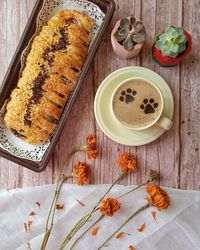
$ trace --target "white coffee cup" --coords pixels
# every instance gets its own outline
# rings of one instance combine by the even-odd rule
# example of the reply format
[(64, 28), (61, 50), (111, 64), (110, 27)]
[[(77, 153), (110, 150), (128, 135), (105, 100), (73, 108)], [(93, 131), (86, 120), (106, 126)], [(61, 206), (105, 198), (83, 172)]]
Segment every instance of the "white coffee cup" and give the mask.
[[(169, 118), (165, 117), (163, 113), (164, 107), (164, 103), (163, 96), (161, 92), (157, 86), (151, 81), (142, 78), (136, 77), (134, 78), (130, 78), (120, 83), (115, 89), (112, 95), (111, 100), (111, 110), (113, 115), (118, 122), (123, 126), (129, 129), (134, 130), (144, 130), (156, 125), (166, 130), (169, 130), (172, 126), (173, 123), (172, 122)], [(133, 124), (130, 124), (130, 125), (119, 120), (115, 113), (113, 106), (114, 106), (114, 99), (116, 95), (122, 87), (127, 85), (127, 83), (132, 81), (135, 80), (141, 80), (146, 82), (144, 83), (151, 85), (151, 87), (153, 87), (159, 95), (160, 99), (160, 104), (159, 102), (160, 107), (159, 109), (160, 111), (157, 117), (150, 123), (148, 125), (135, 127)], [(138, 96), (134, 97), (137, 98), (137, 97)]]

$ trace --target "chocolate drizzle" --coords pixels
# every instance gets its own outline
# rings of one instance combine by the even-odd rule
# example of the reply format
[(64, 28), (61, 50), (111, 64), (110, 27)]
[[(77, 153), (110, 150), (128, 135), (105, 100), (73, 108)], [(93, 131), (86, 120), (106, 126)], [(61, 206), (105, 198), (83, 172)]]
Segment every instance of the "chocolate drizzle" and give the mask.
[(42, 70), (35, 79), (32, 83), (32, 88), (31, 86), (32, 94), (32, 95), (26, 107), (26, 109), (24, 117), (24, 124), (28, 126), (30, 126), (32, 125), (31, 118), (31, 107), (36, 104), (38, 104), (43, 95), (44, 89), (43, 91), (42, 86), (44, 82), (48, 77), (47, 73), (43, 70)]
[[(38, 75), (32, 83), (31, 82), (31, 87), (32, 95), (26, 107), (24, 118), (24, 124), (30, 127), (32, 125), (31, 118), (31, 107), (34, 105), (38, 104), (43, 95), (44, 91), (42, 87), (45, 81), (49, 76), (49, 71), (47, 65), (43, 64), (41, 65), (40, 66), (41, 70)], [(61, 50), (65, 50), (67, 49), (67, 45), (69, 45), (68, 36), (68, 29), (70, 25), (78, 24), (78, 20), (71, 18), (73, 19), (66, 20), (66, 25), (62, 28), (59, 31), (60, 36), (58, 42), (53, 44), (49, 47), (46, 48), (43, 54), (43, 58), (48, 64), (51, 68), (55, 61), (55, 56), (54, 52), (57, 51)], [(56, 123), (57, 121), (58, 120), (52, 117), (47, 117), (48, 118), (47, 120), (51, 122)], [(70, 82), (71, 81), (66, 78), (62, 77), (63, 82), (66, 84)], [(62, 106), (56, 104), (57, 108), (62, 108)], [(80, 71), (77, 69), (72, 69), (78, 72)], [(60, 97), (64, 98), (64, 96), (59, 95), (61, 96)], [(56, 34), (55, 32), (54, 36), (54, 38)]]

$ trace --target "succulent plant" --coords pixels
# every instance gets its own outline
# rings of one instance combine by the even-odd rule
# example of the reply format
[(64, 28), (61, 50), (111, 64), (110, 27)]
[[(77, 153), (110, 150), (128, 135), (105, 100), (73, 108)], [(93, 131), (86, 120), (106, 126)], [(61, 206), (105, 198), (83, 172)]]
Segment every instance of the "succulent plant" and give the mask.
[(165, 33), (158, 35), (156, 39), (156, 43), (155, 47), (159, 50), (162, 51), (163, 56), (168, 56), (174, 58), (175, 58), (180, 54), (186, 50), (186, 46), (187, 40), (186, 36), (184, 35), (184, 31), (182, 27), (175, 27), (169, 26), (165, 31)]
[(114, 35), (116, 39), (125, 49), (129, 51), (133, 49), (136, 44), (145, 41), (145, 29), (143, 24), (142, 21), (136, 21), (136, 19), (135, 18), (131, 16), (130, 18), (125, 18), (121, 19), (119, 28), (118, 29), (115, 33)]

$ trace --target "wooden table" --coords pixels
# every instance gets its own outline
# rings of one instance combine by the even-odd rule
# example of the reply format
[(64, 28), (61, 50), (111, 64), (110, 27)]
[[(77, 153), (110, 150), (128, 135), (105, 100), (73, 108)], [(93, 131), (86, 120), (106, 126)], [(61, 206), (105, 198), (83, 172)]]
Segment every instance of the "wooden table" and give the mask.
[[(200, 61), (199, 39), (200, 35), (199, 23), (200, 17), (200, 0), (122, 0), (116, 0), (116, 12), (102, 41), (90, 70), (75, 103), (47, 169), (42, 174), (35, 173), (2, 158), (0, 160), (0, 188), (14, 188), (28, 186), (33, 186), (54, 183), (64, 158), (74, 146), (81, 144), (88, 132), (96, 133), (99, 147), (99, 158), (89, 163), (92, 167), (92, 178), (91, 183), (112, 183), (118, 171), (116, 164), (119, 153), (126, 150), (137, 155), (139, 170), (136, 174), (125, 179), (120, 183), (127, 184), (138, 184), (145, 180), (150, 168), (158, 169), (163, 177), (161, 185), (185, 189), (195, 189), (200, 190), (200, 164), (199, 160), (200, 134), (200, 87), (199, 83)], [(156, 141), (148, 145), (139, 147), (126, 147), (113, 142), (102, 133), (95, 121), (93, 110), (93, 104), (95, 93), (102, 80), (114, 70), (131, 65), (137, 65), (149, 68), (160, 74), (168, 83), (173, 93), (175, 100), (175, 111), (173, 128)], [(17, 45), (29, 15), (36, 0), (0, 0), (0, 83), (3, 78)], [(183, 63), (176, 67), (170, 68), (160, 68), (151, 58), (151, 48), (155, 35), (161, 32), (170, 24), (176, 26), (182, 26), (192, 34), (193, 40), (193, 52)], [(132, 14), (137, 18), (143, 20), (147, 31), (147, 45), (145, 51), (140, 57), (128, 61), (119, 59), (113, 53), (110, 42), (110, 33), (116, 21), (120, 18)], [(87, 161), (85, 155), (82, 153), (73, 157), (72, 161), (66, 169), (70, 170), (78, 160)]]

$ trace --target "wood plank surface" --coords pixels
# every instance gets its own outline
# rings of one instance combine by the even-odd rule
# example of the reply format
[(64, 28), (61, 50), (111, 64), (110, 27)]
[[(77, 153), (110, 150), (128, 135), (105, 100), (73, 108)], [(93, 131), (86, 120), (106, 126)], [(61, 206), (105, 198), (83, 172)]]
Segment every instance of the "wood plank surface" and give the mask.
[[(105, 183), (111, 183), (115, 178), (118, 171), (116, 163), (119, 153), (123, 151), (128, 151), (137, 155), (139, 170), (136, 175), (131, 175), (120, 182), (124, 184), (139, 184), (145, 180), (150, 168), (159, 170), (163, 176), (160, 185), (185, 189), (193, 189), (200, 190), (200, 165), (199, 161), (200, 131), (200, 86), (199, 82), (200, 62), (199, 42), (200, 30), (197, 24), (200, 19), (200, 0), (128, 0), (116, 0), (116, 10), (113, 18), (106, 32), (78, 96), (63, 130), (50, 162), (46, 170), (39, 174), (21, 167), (0, 157), (0, 188), (14, 188), (26, 186), (33, 186), (54, 183), (65, 158), (72, 148), (82, 143), (89, 132), (96, 133), (98, 142), (99, 156), (95, 161), (88, 161), (83, 153), (76, 154), (66, 168), (66, 172), (70, 171), (72, 167), (78, 160), (88, 162), (92, 167), (92, 184)], [(171, 130), (166, 133), (153, 143), (139, 147), (128, 147), (115, 143), (105, 136), (96, 123), (93, 110), (93, 104), (96, 91), (104, 78), (113, 71), (123, 67), (132, 65), (143, 66), (153, 70), (161, 75), (168, 83), (174, 96), (175, 104), (174, 124)], [(0, 0), (0, 83), (1, 83), (15, 50), (28, 18), (36, 0)], [(151, 59), (151, 49), (155, 35), (161, 32), (170, 24), (176, 26), (182, 26), (190, 32), (193, 38), (193, 52), (185, 61), (176, 67), (170, 68), (162, 68)], [(121, 60), (113, 53), (110, 41), (110, 34), (116, 21), (122, 17), (132, 15), (143, 20), (147, 31), (147, 42), (143, 53), (137, 58), (130, 60)]]

